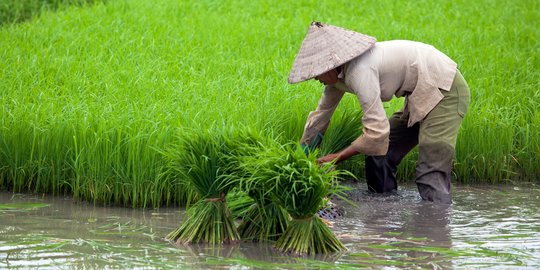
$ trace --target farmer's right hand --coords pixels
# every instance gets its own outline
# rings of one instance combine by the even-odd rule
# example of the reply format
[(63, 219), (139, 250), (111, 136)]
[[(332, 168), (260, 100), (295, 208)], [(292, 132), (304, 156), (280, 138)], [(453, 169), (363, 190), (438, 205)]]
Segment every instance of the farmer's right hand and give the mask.
[(327, 155), (317, 159), (317, 161), (319, 164), (332, 162), (335, 161), (336, 161), (336, 163), (340, 161), (340, 158), (339, 153), (334, 153)]

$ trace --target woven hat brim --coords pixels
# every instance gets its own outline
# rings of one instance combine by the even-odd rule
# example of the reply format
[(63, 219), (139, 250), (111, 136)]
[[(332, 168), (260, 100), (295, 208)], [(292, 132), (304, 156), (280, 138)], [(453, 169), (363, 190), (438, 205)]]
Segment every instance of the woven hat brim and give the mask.
[(335, 26), (318, 23), (312, 23), (309, 28), (305, 38), (295, 59), (288, 78), (288, 82), (292, 84), (308, 80), (313, 78), (337, 67), (338, 67), (368, 51), (376, 42), (375, 38), (367, 35)]

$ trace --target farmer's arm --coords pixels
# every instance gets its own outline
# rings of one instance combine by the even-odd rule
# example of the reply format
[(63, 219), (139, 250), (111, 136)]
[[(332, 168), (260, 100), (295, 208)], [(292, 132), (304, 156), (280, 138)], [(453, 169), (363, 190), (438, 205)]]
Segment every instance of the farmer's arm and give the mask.
[[(310, 112), (305, 125), (303, 135), (299, 143), (310, 146), (316, 139), (318, 135), (321, 136), (325, 133), (328, 126), (331, 118), (333, 114), (344, 94), (344, 92), (331, 85), (326, 85), (317, 107), (315, 111)], [(313, 145), (311, 146), (315, 147), (318, 145)]]
[(354, 91), (358, 98), (363, 114), (362, 121), (363, 127), (363, 131), (361, 135), (347, 147), (339, 152), (325, 156), (319, 159), (319, 162), (329, 162), (334, 160), (340, 162), (349, 158), (357, 154), (372, 155), (377, 156), (386, 154), (388, 147), (390, 126), (380, 97), (380, 87), (377, 70), (369, 67), (358, 67), (352, 64), (347, 73), (346, 84)]

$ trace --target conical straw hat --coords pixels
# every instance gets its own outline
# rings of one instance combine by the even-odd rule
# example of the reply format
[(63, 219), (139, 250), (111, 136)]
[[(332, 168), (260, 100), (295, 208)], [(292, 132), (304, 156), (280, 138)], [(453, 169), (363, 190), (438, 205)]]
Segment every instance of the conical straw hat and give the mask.
[(317, 22), (313, 22), (310, 26), (303, 42), (293, 64), (287, 81), (292, 84), (308, 80), (322, 74), (343, 64), (362, 54), (371, 48), (377, 40), (373, 37), (349, 30), (338, 27)]

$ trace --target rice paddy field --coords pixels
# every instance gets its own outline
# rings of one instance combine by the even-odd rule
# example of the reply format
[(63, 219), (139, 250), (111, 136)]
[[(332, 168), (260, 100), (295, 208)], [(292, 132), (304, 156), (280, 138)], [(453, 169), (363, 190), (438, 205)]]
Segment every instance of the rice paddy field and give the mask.
[[(368, 267), (533, 267), (538, 267), (538, 185), (540, 177), (540, 4), (538, 0), (344, 1), (302, 1), (63, 0), (0, 0), (0, 191), (27, 195), (3, 195), (0, 211), (4, 229), (0, 229), (0, 267), (56, 267), (64, 261), (75, 267), (91, 256), (96, 259), (83, 267), (121, 266), (136, 267), (172, 267), (276, 267), (347, 268), (361, 265)], [(432, 208), (417, 202), (415, 188), (408, 187), (397, 197), (389, 200), (364, 194), (357, 202), (364, 208), (355, 208), (334, 229), (349, 251), (341, 258), (285, 258), (264, 246), (255, 258), (245, 254), (250, 248), (234, 246), (201, 251), (194, 246), (179, 249), (163, 241), (164, 235), (174, 229), (185, 212), (177, 208), (193, 202), (194, 194), (174, 170), (186, 156), (178, 145), (203, 133), (213, 138), (236, 134), (253, 136), (280, 145), (299, 142), (307, 114), (316, 107), (323, 86), (314, 81), (289, 86), (287, 76), (310, 22), (317, 20), (374, 36), (380, 41), (406, 38), (431, 44), (455, 60), (472, 90), (472, 101), (458, 138), (453, 175), (457, 186), (455, 206), (449, 210), (435, 211), (425, 222), (446, 220), (442, 226), (436, 224), (409, 237), (408, 226), (423, 227), (416, 220)], [(347, 95), (338, 107), (322, 147), (328, 149), (340, 146), (332, 138), (357, 136), (361, 130), (361, 112), (355, 96)], [(49, 195), (56, 199), (68, 197), (85, 207), (115, 212), (81, 218), (51, 201)], [(406, 186), (413, 181), (417, 154), (414, 150), (399, 166), (398, 177)], [(339, 166), (355, 175), (363, 188), (363, 157), (359, 156)], [(46, 231), (41, 225), (57, 222), (84, 224), (62, 236), (66, 229)], [(384, 104), (389, 115), (403, 106), (402, 98)], [(392, 214), (379, 220), (372, 211), (381, 208)], [(451, 230), (447, 234), (421, 235), (441, 227)], [(493, 188), (467, 188), (462, 184), (489, 184)], [(69, 254), (65, 247), (83, 247)], [(177, 262), (178, 256), (195, 264)], [(404, 206), (404, 213), (392, 212)], [(35, 254), (44, 261), (32, 261)], [(129, 260), (115, 264), (120, 257)], [(235, 256), (239, 247), (244, 255)], [(168, 221), (155, 223), (152, 218)], [(90, 235), (79, 235), (77, 229)]]
[[(40, 8), (25, 20), (4, 21), (0, 29), (0, 188), (8, 191), (66, 194), (98, 204), (146, 207), (184, 204), (186, 195), (174, 177), (167, 173), (163, 153), (188, 131), (210, 129), (217, 133), (227, 129), (246, 129), (255, 130), (280, 142), (299, 141), (307, 114), (316, 107), (322, 87), (314, 81), (288, 86), (286, 78), (297, 51), (311, 21), (318, 20), (375, 36), (378, 40), (409, 39), (432, 44), (455, 60), (472, 89), (472, 103), (459, 135), (454, 169), (456, 181), (464, 183), (504, 183), (510, 181), (538, 181), (540, 177), (540, 71), (540, 3), (534, 0), (508, 1), (499, 0), (469, 1), (280, 1), (171, 1), (115, 0), (111, 1), (56, 1), (54, 8)], [(345, 97), (335, 116), (331, 130), (361, 114), (355, 97)], [(400, 167), (400, 179), (413, 179), (416, 155), (413, 151)], [(362, 178), (362, 159), (344, 165)], [(386, 103), (388, 114), (401, 107), (402, 99)], [(357, 126), (347, 125), (359, 132), (361, 127), (358, 120)]]
[[(186, 196), (174, 177), (164, 172), (166, 165), (162, 154), (189, 130), (253, 129), (282, 143), (299, 140), (307, 114), (316, 107), (323, 86), (314, 81), (288, 86), (286, 78), (297, 51), (311, 21), (318, 20), (375, 36), (378, 40), (409, 39), (432, 44), (455, 60), (472, 89), (472, 102), (458, 139), (454, 169), (456, 181), (464, 183), (504, 183), (510, 181), (538, 181), (540, 177), (540, 58), (540, 3), (534, 0), (508, 1), (499, 0), (467, 1), (280, 1), (171, 1), (115, 0), (111, 1), (49, 1), (49, 7), (35, 10), (23, 20), (5, 19), (0, 29), (0, 188), (4, 190), (73, 195), (77, 198), (97, 203), (139, 207), (153, 207), (184, 204)], [(359, 106), (352, 95), (343, 100), (336, 113), (330, 130), (345, 126), (357, 133), (361, 128)], [(413, 151), (399, 169), (400, 179), (413, 179), (416, 155)], [(361, 179), (363, 163), (360, 158), (345, 165)], [(401, 107), (403, 100), (395, 100), (385, 105), (389, 114)], [(352, 118), (357, 117), (354, 125), (342, 125)], [(11, 9), (7, 0), (3, 12), (8, 14)]]

